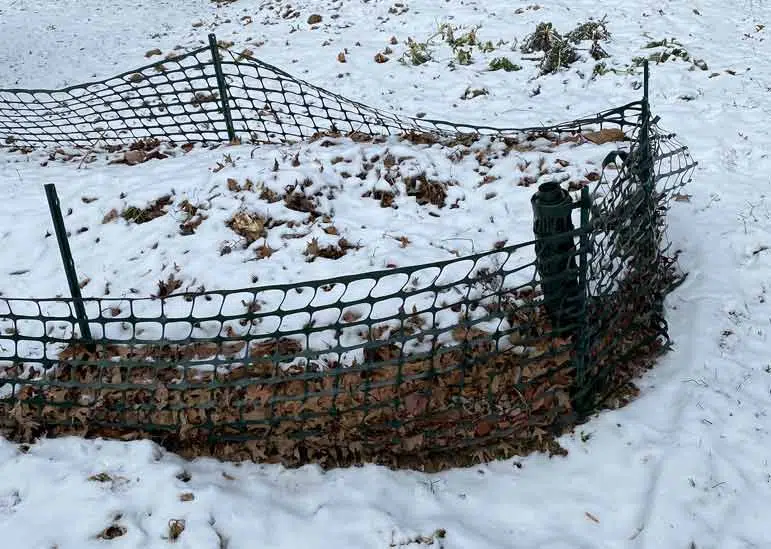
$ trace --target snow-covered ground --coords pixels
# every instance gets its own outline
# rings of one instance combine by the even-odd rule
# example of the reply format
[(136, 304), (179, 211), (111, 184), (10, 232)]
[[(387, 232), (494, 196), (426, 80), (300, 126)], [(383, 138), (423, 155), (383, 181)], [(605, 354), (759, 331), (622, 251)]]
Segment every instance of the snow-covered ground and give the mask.
[[(2, 228), (0, 295), (11, 297), (48, 297), (68, 294), (56, 243), (44, 219), (50, 215), (42, 186), (50, 181), (56, 184), (84, 296), (147, 296), (158, 292), (157, 282), (172, 275), (182, 283), (180, 291), (247, 288), (258, 285), (298, 282), (451, 259), (533, 240), (530, 198), (539, 184), (552, 181), (578, 186), (598, 179), (603, 158), (612, 150), (626, 146), (625, 142), (562, 141), (555, 133), (553, 141), (545, 138), (508, 145), (499, 139), (483, 138), (473, 144), (419, 145), (397, 137), (357, 143), (346, 137), (328, 137), (290, 146), (273, 145), (220, 147), (212, 150), (197, 148), (185, 154), (181, 148), (165, 150), (171, 157), (130, 166), (110, 163), (125, 157), (124, 152), (98, 156), (93, 163), (82, 163), (88, 151), (61, 149), (52, 161), (44, 151), (27, 154), (0, 152), (0, 159), (7, 200), (0, 203), (0, 214), (6, 222)], [(533, 260), (523, 256), (521, 266)]]
[[(0, 530), (5, 546), (22, 548), (165, 547), (171, 544), (194, 548), (308, 547), (585, 548), (771, 548), (765, 517), (771, 500), (770, 419), (765, 408), (771, 397), (771, 276), (771, 134), (771, 74), (766, 63), (771, 6), (766, 1), (595, 3), (581, 0), (514, 6), (504, 0), (431, 2), (427, 1), (138, 1), (110, 6), (94, 0), (9, 1), (0, 6), (0, 87), (59, 87), (111, 75), (145, 63), (145, 51), (198, 47), (210, 32), (299, 77), (365, 103), (405, 114), (503, 126), (522, 126), (563, 121), (638, 99), (641, 76), (631, 59), (683, 47), (690, 60), (674, 58), (652, 66), (652, 105), (663, 126), (676, 131), (700, 163), (686, 199), (675, 203), (670, 214), (670, 236), (690, 277), (666, 302), (674, 348), (641, 382), (642, 396), (623, 409), (603, 413), (560, 442), (570, 453), (563, 459), (537, 455), (433, 475), (370, 467), (329, 471), (182, 460), (148, 444), (65, 439), (42, 441), (28, 448), (0, 442)], [(0, 163), (0, 289), (4, 296), (57, 295), (66, 289), (49, 229), (42, 183), (56, 182), (64, 207), (74, 210), (66, 220), (86, 294), (101, 295), (109, 281), (115, 294), (133, 288), (147, 295), (176, 262), (189, 283), (231, 287), (323, 276), (341, 269), (373, 269), (442, 259), (528, 236), (530, 189), (515, 186), (510, 157), (500, 160), (501, 179), (482, 185), (471, 159), (456, 167), (442, 151), (410, 145), (404, 169), (435, 170), (442, 181), (452, 181), (445, 208), (418, 204), (415, 197), (397, 196), (397, 211), (362, 195), (377, 183), (352, 177), (355, 191), (323, 194), (340, 186), (341, 171), (405, 143), (353, 144), (342, 141), (322, 155), (312, 145), (261, 148), (253, 160), (248, 146), (193, 151), (135, 166), (109, 165), (106, 156), (86, 165), (34, 154), (3, 153)], [(360, 244), (338, 260), (305, 261), (306, 240), (282, 247), (283, 225), (245, 248), (224, 222), (239, 209), (304, 222), (307, 215), (234, 188), (249, 179), (275, 191), (307, 175), (320, 192), (318, 224), (285, 229)], [(539, 77), (537, 63), (515, 48), (543, 20), (565, 33), (587, 18), (606, 15), (612, 37), (601, 45), (609, 54), (605, 72), (592, 77), (596, 63), (587, 55), (564, 72)], [(399, 63), (409, 37), (424, 43), (444, 23), (457, 24), (456, 36), (478, 25), (478, 40), (493, 43), (493, 52), (471, 47), (471, 64), (463, 65), (441, 35), (430, 43), (433, 59), (418, 66)], [(167, 215), (147, 223), (101, 222), (113, 208), (143, 207), (174, 189)], [(582, 170), (602, 156), (601, 147), (585, 144), (570, 149), (570, 169)], [(207, 215), (192, 235), (180, 235), (184, 199)], [(490, 61), (506, 55), (522, 71), (487, 71)], [(247, 263), (263, 243), (278, 250), (270, 257)], [(652, 42), (674, 38), (677, 43), (647, 48)], [(151, 246), (170, 233), (174, 244)], [(317, 26), (306, 23), (314, 13), (323, 17)], [(467, 89), (488, 91), (468, 100)], [(274, 158), (284, 167), (273, 173)]]

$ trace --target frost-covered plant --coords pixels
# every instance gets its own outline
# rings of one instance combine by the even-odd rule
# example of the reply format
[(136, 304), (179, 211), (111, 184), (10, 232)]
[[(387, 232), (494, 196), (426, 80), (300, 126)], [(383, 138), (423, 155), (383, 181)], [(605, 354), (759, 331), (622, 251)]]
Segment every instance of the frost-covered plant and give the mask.
[(507, 72), (518, 71), (522, 69), (520, 65), (513, 63), (506, 57), (497, 57), (490, 61), (488, 67), (490, 71), (494, 71), (503, 70)]
[(524, 53), (548, 52), (557, 41), (563, 41), (561, 36), (551, 22), (542, 22), (537, 25), (536, 30), (525, 39), (520, 49)]
[(565, 40), (560, 39), (552, 44), (552, 46), (546, 53), (540, 64), (541, 74), (548, 74), (556, 72), (561, 68), (567, 68), (579, 58), (574, 47)]
[(580, 24), (574, 29), (565, 35), (566, 39), (574, 43), (578, 43), (585, 40), (598, 41), (608, 40), (611, 35), (606, 26), (606, 17), (603, 17), (601, 20), (597, 21), (590, 20), (590, 21)]
[(401, 57), (399, 61), (404, 64), (410, 64), (416, 66), (421, 65), (433, 59), (428, 42), (418, 42), (411, 38), (408, 38), (407, 45), (407, 49)]

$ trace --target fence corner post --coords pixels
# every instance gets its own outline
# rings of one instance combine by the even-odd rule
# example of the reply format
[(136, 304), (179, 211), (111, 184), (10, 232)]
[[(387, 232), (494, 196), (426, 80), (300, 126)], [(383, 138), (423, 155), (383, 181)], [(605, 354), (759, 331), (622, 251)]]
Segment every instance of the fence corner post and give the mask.
[(533, 231), (535, 238), (536, 269), (540, 276), (545, 308), (554, 328), (561, 330), (577, 321), (580, 291), (578, 284), (578, 269), (575, 256), (577, 251), (575, 246), (571, 213), (574, 208), (574, 203), (568, 192), (560, 187), (559, 183), (549, 182), (540, 185), (531, 199), (534, 220)]
[(78, 281), (74, 262), (68, 240), (58, 197), (54, 183), (44, 184), (45, 191), (64, 268), (75, 310), (76, 317), (81, 333), (81, 337), (87, 341), (87, 346), (91, 351), (95, 350), (86, 312)]
[(236, 137), (229, 104), (228, 90), (223, 73), (217, 40), (214, 33), (208, 34), (209, 45), (213, 61), (220, 99), (220, 102), (227, 130), (229, 141), (234, 144)]

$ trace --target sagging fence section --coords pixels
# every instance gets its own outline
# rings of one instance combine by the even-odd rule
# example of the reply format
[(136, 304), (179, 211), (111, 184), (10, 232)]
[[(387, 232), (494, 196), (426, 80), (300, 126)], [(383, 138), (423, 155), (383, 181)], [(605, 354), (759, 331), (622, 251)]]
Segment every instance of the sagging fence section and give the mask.
[[(236, 53), (219, 45), (213, 34), (209, 46), (165, 59), (102, 81), (55, 90), (0, 89), (0, 144), (22, 147), (53, 145), (92, 147), (96, 145), (127, 145), (141, 139), (156, 138), (175, 143), (218, 143), (236, 140), (246, 143), (277, 143), (307, 139), (318, 132), (362, 133), (368, 135), (396, 135), (414, 131), (436, 134), (481, 133), (498, 134), (502, 132), (543, 131), (544, 127), (504, 129), (398, 116), (351, 100), (294, 77), (280, 69), (256, 59), (248, 52)], [(624, 113), (631, 105), (590, 118), (552, 127), (552, 131), (568, 131), (602, 122), (622, 126), (635, 123)]]
[[(314, 462), (329, 466), (373, 462), (432, 470), (537, 449), (560, 451), (553, 438), (584, 419), (593, 409), (630, 397), (630, 382), (668, 343), (662, 300), (678, 279), (674, 257), (664, 241), (665, 213), (676, 192), (688, 181), (694, 165), (686, 149), (651, 119), (646, 89), (642, 100), (581, 120), (549, 128), (497, 130), (399, 118), (328, 93), (253, 59), (239, 59), (226, 50), (218, 70), (198, 57), (217, 50), (211, 47), (175, 59), (177, 70), (148, 67), (110, 80), (129, 84), (104, 85), (130, 101), (144, 88), (147, 112), (130, 116), (109, 118), (106, 110), (75, 119), (71, 109), (57, 114), (71, 125), (31, 132), (27, 119), (14, 116), (12, 142), (43, 143), (65, 135), (74, 144), (113, 139), (155, 137), (222, 140), (246, 134), (252, 142), (300, 139), (321, 131), (348, 133), (492, 133), (577, 138), (583, 131), (614, 128), (624, 131), (628, 146), (604, 159), (602, 176), (591, 193), (585, 184), (576, 198), (558, 184), (543, 184), (534, 198), (534, 240), (454, 260), (290, 285), (179, 294), (158, 298), (0, 299), (0, 426), (6, 436), (19, 440), (64, 434), (126, 438), (149, 437), (180, 453), (298, 464)], [(9, 132), (7, 95), (0, 102), (0, 132)], [(197, 95), (206, 85), (224, 81), (210, 102)], [(197, 84), (187, 72), (213, 70)], [(148, 93), (165, 85), (175, 90), (170, 96)], [(227, 94), (228, 117), (216, 102)], [(161, 85), (152, 84), (151, 76), (165, 79)]]

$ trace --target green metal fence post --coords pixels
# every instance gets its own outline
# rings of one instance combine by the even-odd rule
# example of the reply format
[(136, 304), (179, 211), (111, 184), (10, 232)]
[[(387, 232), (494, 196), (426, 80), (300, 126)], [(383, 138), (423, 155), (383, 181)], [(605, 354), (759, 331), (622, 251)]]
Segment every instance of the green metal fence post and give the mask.
[(589, 358), (588, 353), (589, 344), (588, 321), (588, 297), (589, 293), (588, 282), (588, 263), (591, 250), (590, 229), (590, 215), (592, 203), (588, 186), (584, 186), (581, 191), (580, 205), (581, 215), (581, 228), (579, 256), (579, 290), (581, 297), (580, 321), (576, 344), (576, 383), (579, 388), (585, 383), (586, 372)]
[(638, 179), (641, 190), (643, 213), (646, 217), (641, 221), (646, 224), (645, 228), (647, 240), (643, 251), (648, 261), (652, 261), (657, 255), (659, 242), (657, 241), (655, 213), (656, 204), (654, 170), (654, 161), (651, 140), (651, 116), (649, 96), (649, 66), (647, 60), (643, 66), (644, 71), (643, 80), (643, 94), (639, 146), (639, 150), (635, 158), (634, 173)]
[(560, 329), (574, 323), (578, 317), (577, 302), (580, 291), (578, 287), (575, 243), (573, 237), (574, 226), (570, 217), (575, 205), (568, 192), (557, 183), (550, 183), (541, 184), (530, 200), (534, 216), (533, 231), (536, 238), (535, 249), (537, 270), (540, 275), (545, 307), (555, 329)]
[(94, 350), (93, 339), (90, 330), (88, 320), (78, 282), (74, 262), (68, 240), (58, 197), (54, 184), (44, 184), (45, 191), (63, 264), (75, 310), (76, 315), (82, 338), (89, 342), (88, 346), (90, 350)]
[(650, 125), (651, 119), (649, 97), (649, 67), (647, 59), (644, 63), (642, 111), (640, 134), (640, 141), (639, 174), (641, 182), (646, 190), (651, 190), (652, 182), (652, 153), (650, 139)]
[(216, 78), (218, 86), (220, 101), (229, 139), (231, 143), (236, 140), (236, 136), (229, 105), (228, 90), (222, 69), (220, 55), (216, 37), (214, 33), (208, 35), (210, 48), (215, 70)]

